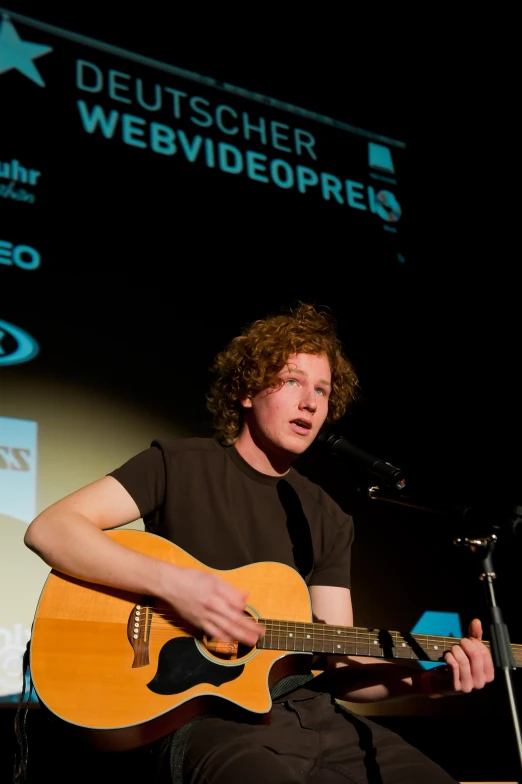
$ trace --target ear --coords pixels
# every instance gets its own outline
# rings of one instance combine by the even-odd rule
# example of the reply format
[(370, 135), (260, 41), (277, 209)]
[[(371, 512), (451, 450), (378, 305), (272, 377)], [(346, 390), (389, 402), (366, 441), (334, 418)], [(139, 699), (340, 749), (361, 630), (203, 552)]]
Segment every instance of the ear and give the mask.
[(245, 408), (252, 408), (252, 401), (251, 396), (247, 396), (239, 401), (241, 405)]

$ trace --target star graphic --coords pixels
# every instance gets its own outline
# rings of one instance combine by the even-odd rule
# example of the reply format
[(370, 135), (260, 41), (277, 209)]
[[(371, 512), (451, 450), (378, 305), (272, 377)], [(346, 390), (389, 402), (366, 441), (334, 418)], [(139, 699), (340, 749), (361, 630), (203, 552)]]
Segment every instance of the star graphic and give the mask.
[(21, 40), (13, 25), (8, 19), (4, 19), (0, 31), (0, 74), (12, 69), (16, 69), (40, 86), (44, 87), (45, 84), (40, 74), (32, 61), (34, 59), (52, 51), (52, 47), (42, 45)]

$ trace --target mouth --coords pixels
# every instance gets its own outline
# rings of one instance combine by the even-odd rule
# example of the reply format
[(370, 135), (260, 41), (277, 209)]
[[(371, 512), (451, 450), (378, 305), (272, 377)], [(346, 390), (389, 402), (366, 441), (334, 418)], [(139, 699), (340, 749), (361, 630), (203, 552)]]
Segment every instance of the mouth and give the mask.
[(302, 435), (306, 435), (310, 432), (312, 428), (312, 423), (308, 420), (299, 418), (291, 421), (290, 423), (293, 427), (294, 431)]

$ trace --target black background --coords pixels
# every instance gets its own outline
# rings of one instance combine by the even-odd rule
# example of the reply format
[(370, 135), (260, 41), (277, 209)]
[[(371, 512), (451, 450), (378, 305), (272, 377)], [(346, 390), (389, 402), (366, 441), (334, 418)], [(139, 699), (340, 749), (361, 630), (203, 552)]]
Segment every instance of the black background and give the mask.
[[(475, 510), (465, 521), (460, 513), (440, 516), (366, 499), (367, 477), (328, 463), (312, 450), (299, 464), (303, 471), (324, 485), (357, 518), (354, 563), (354, 603), (357, 623), (410, 629), (426, 608), (460, 612), (464, 625), (475, 615), (488, 619), (482, 589), (470, 554), (453, 546), (454, 536), (490, 533), (494, 524), (501, 540), (494, 557), (498, 575), (495, 586), (514, 642), (522, 641), (520, 614), (520, 537), (509, 533), (509, 511), (522, 501), (519, 386), (520, 340), (514, 209), (506, 196), (507, 142), (513, 130), (509, 97), (512, 79), (507, 42), (509, 19), (444, 19), (397, 14), (379, 20), (359, 19), (339, 10), (311, 11), (282, 18), (280, 11), (246, 14), (222, 8), (211, 18), (150, 4), (138, 12), (78, 4), (64, 11), (16, 2), (11, 10), (201, 73), (255, 90), (408, 143), (406, 263), (374, 270), (371, 266), (342, 264), (335, 253), (294, 254), (290, 237), (283, 258), (246, 241), (231, 263), (225, 249), (234, 243), (234, 225), (215, 229), (215, 254), (202, 262), (187, 244), (181, 246), (169, 287), (146, 276), (132, 282), (110, 257), (105, 259), (107, 273), (90, 278), (71, 260), (70, 274), (37, 295), (24, 273), (9, 276), (12, 289), (1, 284), (2, 317), (28, 330), (41, 343), (41, 356), (26, 366), (2, 371), (20, 374), (61, 374), (133, 399), (145, 408), (172, 414), (201, 436), (209, 433), (204, 398), (211, 359), (247, 322), (302, 300), (329, 307), (338, 320), (340, 334), (361, 378), (362, 397), (337, 429), (361, 447), (406, 470), (409, 494), (424, 503)], [(372, 618), (357, 617), (357, 590), (375, 610)], [(62, 230), (59, 210), (53, 230)]]

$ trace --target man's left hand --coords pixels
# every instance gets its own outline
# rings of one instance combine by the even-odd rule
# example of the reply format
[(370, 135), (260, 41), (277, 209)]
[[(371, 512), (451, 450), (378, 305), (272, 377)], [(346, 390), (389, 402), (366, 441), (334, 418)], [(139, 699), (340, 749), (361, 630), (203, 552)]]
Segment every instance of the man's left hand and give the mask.
[(422, 676), (424, 683), (429, 679), (430, 689), (423, 689), (424, 693), (429, 693), (433, 696), (466, 693), (482, 688), (494, 679), (494, 665), (490, 651), (482, 641), (482, 625), (480, 619), (473, 619), (469, 627), (468, 636), (462, 639), (448, 651), (444, 656), (447, 667), (424, 672)]

